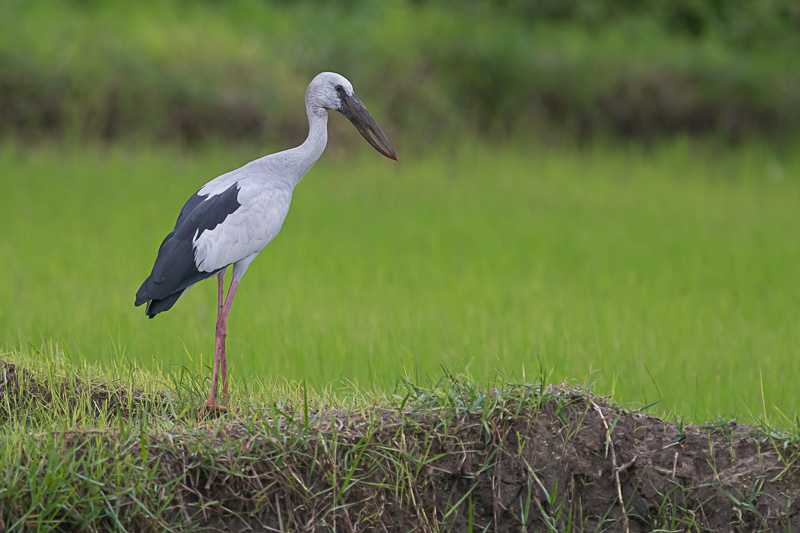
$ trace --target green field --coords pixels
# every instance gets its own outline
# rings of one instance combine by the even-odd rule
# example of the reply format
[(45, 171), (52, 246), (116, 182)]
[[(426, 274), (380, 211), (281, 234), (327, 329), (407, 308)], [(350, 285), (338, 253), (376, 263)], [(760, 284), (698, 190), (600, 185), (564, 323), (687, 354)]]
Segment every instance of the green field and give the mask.
[[(328, 152), (295, 191), (294, 204), (281, 234), (256, 260), (241, 283), (229, 325), (228, 356), (235, 387), (306, 380), (317, 386), (351, 382), (390, 389), (404, 373), (421, 378), (441, 376), (441, 365), (490, 381), (497, 371), (512, 377), (538, 376), (542, 367), (550, 380), (593, 384), (594, 390), (634, 407), (660, 401), (651, 411), (701, 422), (717, 416), (766, 416), (777, 423), (800, 410), (794, 376), (800, 375), (800, 236), (800, 155), (751, 145), (722, 149), (709, 142), (674, 141), (649, 148), (594, 144), (578, 149), (539, 143), (507, 147), (476, 143), (424, 152), (399, 145), (400, 163), (389, 162), (366, 147), (347, 155), (338, 151), (334, 134)], [(111, 365), (113, 360), (169, 371), (181, 365), (207, 379), (213, 350), (215, 283), (208, 280), (187, 293), (172, 310), (149, 321), (133, 303), (135, 291), (150, 269), (160, 242), (173, 223), (182, 204), (204, 182), (270, 150), (216, 146), (186, 152), (173, 148), (54, 146), (25, 147), (9, 141), (0, 149), (3, 280), (0, 289), (0, 329), (5, 350), (33, 353), (44, 344), (57, 343), (69, 357)], [(353, 133), (334, 116), (335, 131)]]

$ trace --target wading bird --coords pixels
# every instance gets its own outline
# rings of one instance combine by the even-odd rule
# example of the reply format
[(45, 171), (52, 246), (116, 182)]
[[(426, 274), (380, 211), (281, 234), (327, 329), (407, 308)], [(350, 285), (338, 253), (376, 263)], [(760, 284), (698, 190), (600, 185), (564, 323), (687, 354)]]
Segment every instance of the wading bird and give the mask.
[[(379, 152), (390, 159), (398, 160), (397, 155), (385, 135), (356, 95), (350, 82), (339, 74), (326, 72), (318, 75), (311, 81), (304, 95), (309, 125), (309, 136), (300, 146), (260, 158), (210, 181), (186, 202), (178, 217), (174, 228), (163, 240), (150, 275), (137, 291), (135, 305), (146, 304), (146, 315), (150, 318), (171, 308), (187, 288), (207, 278), (216, 276), (218, 283), (218, 316), (216, 324), (215, 352), (210, 393), (201, 413), (211, 410), (226, 410), (217, 401), (218, 378), (221, 372), (223, 395), (228, 395), (225, 344), (228, 315), (241, 278), (254, 258), (278, 234), (289, 210), (293, 190), (326, 148), (328, 111), (335, 110), (347, 117), (366, 140)], [(224, 279), (227, 268), (232, 265), (232, 277), (227, 295), (223, 301)]]

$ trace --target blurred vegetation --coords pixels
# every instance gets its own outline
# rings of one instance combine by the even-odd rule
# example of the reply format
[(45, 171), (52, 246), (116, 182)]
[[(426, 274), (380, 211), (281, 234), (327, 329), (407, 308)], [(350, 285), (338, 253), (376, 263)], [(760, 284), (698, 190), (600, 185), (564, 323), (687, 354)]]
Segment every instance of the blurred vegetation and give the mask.
[(793, 137), (800, 127), (800, 4), (794, 0), (679, 0), (580, 2), (576, 0), (428, 0), (320, 2), (210, 1), (199, 2), (159, 0), (148, 3), (52, 0), (37, 2), (6, 0), (0, 4), (0, 133), (7, 135), (194, 140), (213, 137), (285, 144), (287, 139), (300, 140), (307, 128), (302, 116), (302, 93), (313, 74), (329, 69), (347, 75), (389, 134), (427, 142), (459, 130), (500, 137), (516, 131), (534, 131), (580, 139), (595, 135), (649, 138), (675, 133), (712, 134), (734, 140), (753, 136)]

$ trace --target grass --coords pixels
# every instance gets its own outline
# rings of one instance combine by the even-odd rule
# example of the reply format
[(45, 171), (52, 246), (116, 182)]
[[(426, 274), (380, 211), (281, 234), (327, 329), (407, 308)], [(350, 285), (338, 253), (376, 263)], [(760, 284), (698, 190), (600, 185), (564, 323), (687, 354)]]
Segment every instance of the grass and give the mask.
[[(512, 381), (496, 375), (489, 385), (478, 382), (468, 374), (440, 373), (440, 378), (422, 383), (404, 377), (392, 391), (378, 394), (354, 387), (344, 392), (292, 383), (233, 396), (229, 413), (219, 418), (195, 419), (204, 397), (184, 370), (155, 374), (130, 363), (102, 365), (70, 362), (58, 345), (50, 344), (34, 356), (4, 354), (0, 372), (0, 527), (4, 530), (171, 531), (252, 528), (274, 531), (384, 529), (431, 531), (497, 530), (617, 531), (631, 520), (669, 529), (717, 530), (732, 523), (751, 531), (790, 527), (796, 517), (798, 432), (768, 435), (755, 428), (736, 428), (723, 435), (714, 427), (682, 426), (609, 405), (607, 400), (573, 387), (549, 386), (541, 374), (527, 381)], [(627, 517), (620, 512), (622, 497), (626, 500)], [(681, 438), (681, 447), (664, 446)]]
[[(294, 205), (281, 234), (251, 266), (233, 307), (227, 342), (234, 391), (306, 380), (314, 387), (352, 383), (362, 389), (391, 388), (404, 373), (421, 380), (440, 374), (440, 365), (467, 368), (479, 379), (489, 379), (497, 370), (520, 379), (543, 368), (553, 381), (577, 379), (622, 403), (644, 406), (658, 401), (654, 412), (692, 422), (738, 416), (790, 423), (800, 407), (791, 376), (798, 375), (800, 288), (797, 283), (800, 247), (794, 228), (800, 227), (800, 158), (749, 144), (730, 151), (680, 140), (646, 149), (598, 144), (577, 149), (537, 144), (493, 148), (467, 142), (464, 147), (421, 153), (401, 145), (399, 165), (379, 157), (365, 146), (347, 158), (337, 150), (337, 135), (355, 135), (335, 119), (330, 150), (295, 191)], [(60, 146), (21, 147), (10, 141), (0, 153), (5, 182), (0, 207), (6, 222), (0, 249), (6, 282), (0, 285), (0, 332), (5, 350), (30, 354), (55, 341), (68, 358), (104, 364), (128, 364), (158, 372), (185, 367), (203, 390), (213, 346), (215, 285), (207, 281), (185, 294), (173, 310), (150, 321), (133, 304), (134, 293), (151, 268), (159, 242), (172, 225), (182, 203), (205, 181), (262, 153), (261, 149), (219, 146), (192, 152), (163, 148)]]

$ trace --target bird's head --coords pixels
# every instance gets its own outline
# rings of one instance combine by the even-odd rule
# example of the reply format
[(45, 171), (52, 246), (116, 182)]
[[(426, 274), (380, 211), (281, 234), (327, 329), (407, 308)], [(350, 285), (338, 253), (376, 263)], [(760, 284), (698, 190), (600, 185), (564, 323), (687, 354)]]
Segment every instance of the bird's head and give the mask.
[(307, 109), (311, 112), (326, 110), (334, 110), (340, 112), (350, 120), (365, 139), (379, 152), (390, 159), (399, 160), (397, 155), (387, 138), (353, 90), (352, 84), (345, 78), (337, 73), (323, 72), (315, 77), (309, 85), (305, 97)]

